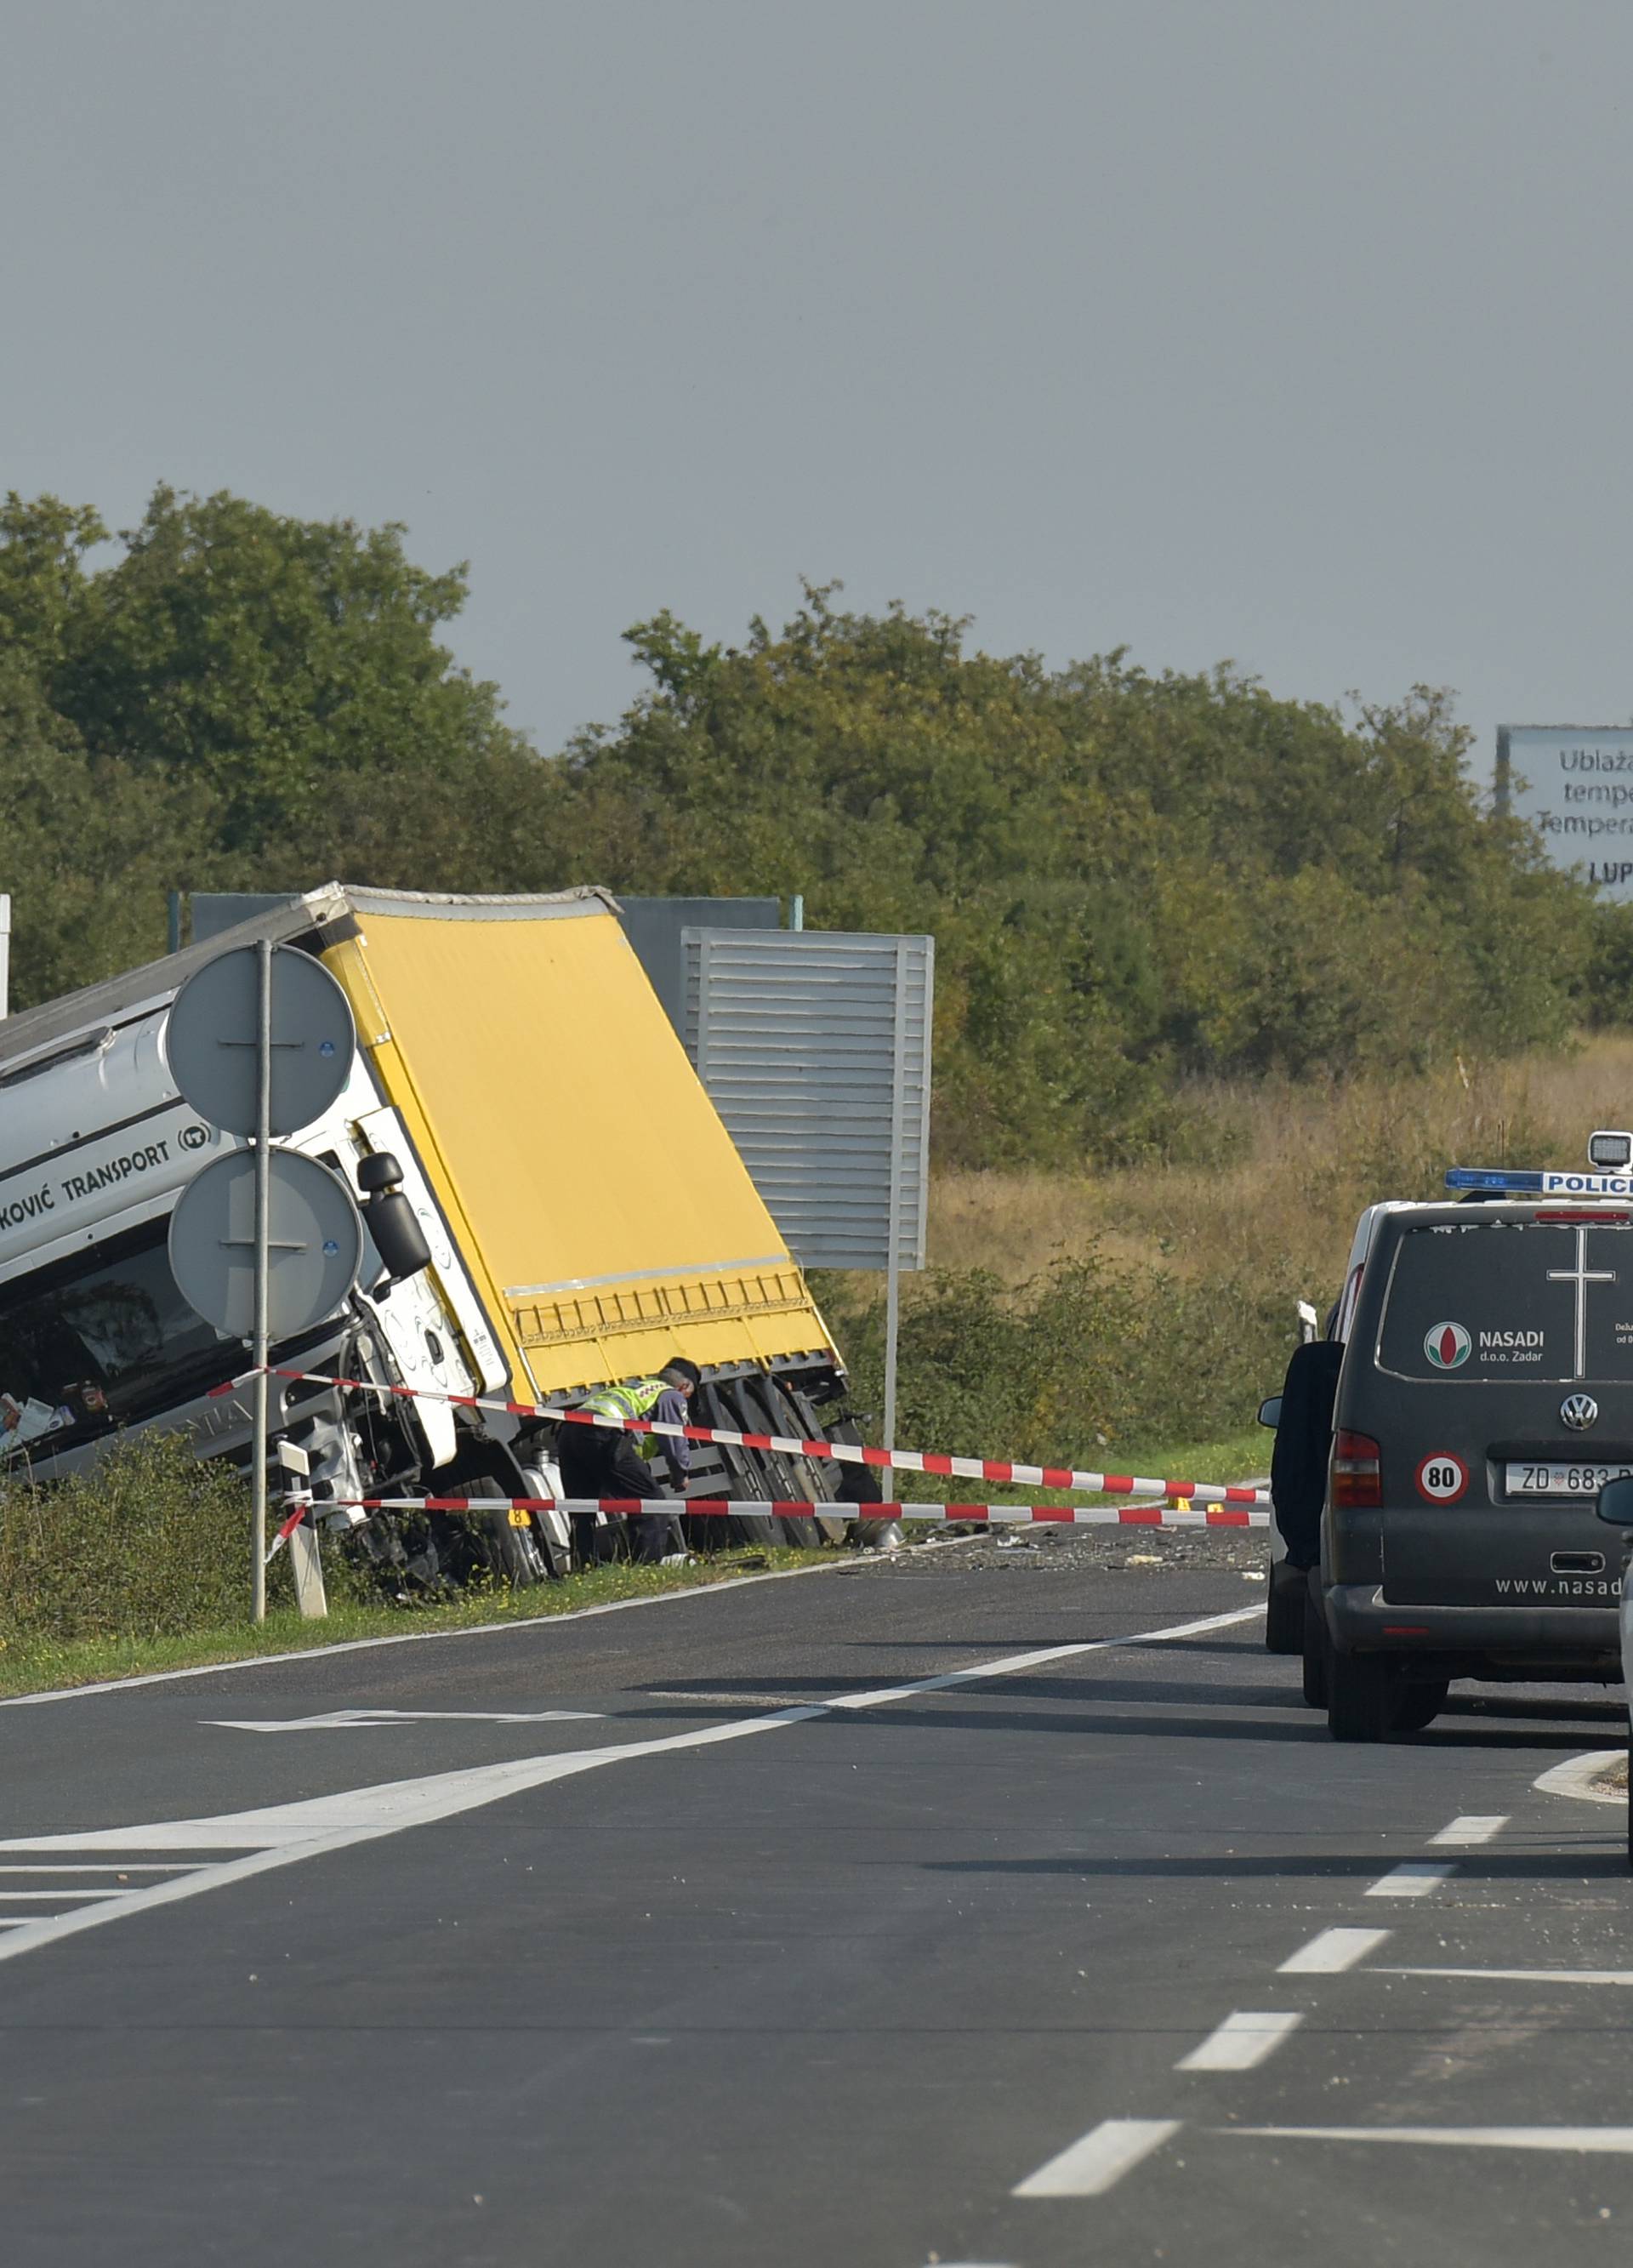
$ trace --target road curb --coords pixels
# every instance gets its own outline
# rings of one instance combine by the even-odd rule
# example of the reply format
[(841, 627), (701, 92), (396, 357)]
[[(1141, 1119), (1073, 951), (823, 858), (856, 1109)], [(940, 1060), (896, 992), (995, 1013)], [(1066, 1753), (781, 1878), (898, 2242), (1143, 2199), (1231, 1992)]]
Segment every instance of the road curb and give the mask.
[(1533, 1785), (1537, 1791), (1595, 1802), (1621, 1805), (1628, 1800), (1625, 1787), (1610, 1788), (1599, 1785), (1612, 1768), (1626, 1760), (1624, 1749), (1592, 1751), (1550, 1768), (1534, 1779)]

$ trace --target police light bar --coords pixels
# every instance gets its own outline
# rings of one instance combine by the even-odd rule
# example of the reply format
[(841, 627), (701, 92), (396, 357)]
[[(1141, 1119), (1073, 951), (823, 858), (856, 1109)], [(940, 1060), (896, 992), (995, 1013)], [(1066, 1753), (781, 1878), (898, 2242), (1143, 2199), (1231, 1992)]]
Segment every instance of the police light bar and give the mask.
[(1633, 1197), (1633, 1174), (1621, 1174), (1453, 1167), (1444, 1176), (1448, 1189), (1519, 1196), (1566, 1196), (1627, 1199)]

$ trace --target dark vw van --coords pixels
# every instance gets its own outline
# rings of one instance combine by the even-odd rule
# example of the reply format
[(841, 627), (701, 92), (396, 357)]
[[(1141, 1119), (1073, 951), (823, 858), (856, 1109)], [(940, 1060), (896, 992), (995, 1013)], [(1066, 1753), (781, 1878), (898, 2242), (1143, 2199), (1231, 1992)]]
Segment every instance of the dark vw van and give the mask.
[(1375, 1741), (1427, 1725), (1443, 1705), (1451, 1679), (1617, 1681), (1620, 1553), (1595, 1516), (1596, 1492), (1607, 1478), (1633, 1470), (1633, 1205), (1504, 1199), (1380, 1207), (1347, 1328), (1334, 1406), (1329, 1476), (1306, 1629), (1306, 1694), (1326, 1700), (1331, 1733), (1341, 1741)]

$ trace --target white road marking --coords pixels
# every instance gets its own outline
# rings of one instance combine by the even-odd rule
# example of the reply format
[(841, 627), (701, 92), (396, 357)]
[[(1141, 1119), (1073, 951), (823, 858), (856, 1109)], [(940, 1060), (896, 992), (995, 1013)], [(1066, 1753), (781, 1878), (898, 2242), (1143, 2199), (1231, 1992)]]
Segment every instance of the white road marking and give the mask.
[(1445, 2147), (1479, 2147), (1585, 2154), (1633, 2154), (1633, 2127), (1551, 2127), (1500, 2126), (1460, 2128), (1406, 2127), (1325, 2127), (1262, 2126), (1214, 2129), (1214, 2132), (1271, 2139), (1399, 2143)]
[(1605, 1986), (1633, 1986), (1633, 1970), (1548, 1970), (1427, 1966), (1380, 1968), (1379, 1974), (1434, 1977), (1464, 1979), (1485, 1979), (1545, 1984), (1583, 1984)]
[(1436, 1846), (1468, 1846), (1482, 1845), (1493, 1839), (1508, 1822), (1508, 1815), (1468, 1815), (1459, 1816), (1430, 1838), (1431, 1845)]
[(1014, 1654), (901, 1686), (869, 1689), (677, 1734), (546, 1756), (537, 1756), (358, 1788), (327, 1796), (228, 1814), (0, 1841), (0, 1851), (38, 1857), (48, 1852), (219, 1851), (239, 1854), (153, 1885), (124, 1890), (68, 1912), (26, 1923), (0, 1941), (0, 1961), (138, 1911), (172, 1903), (283, 1866), (463, 1813), (528, 1789), (614, 1764), (728, 1742), (843, 1711), (856, 1712), (1089, 1653), (1168, 1642), (1255, 1618), (1262, 1611), (1254, 1606), (1163, 1628)]
[(1174, 2066), (1177, 2070), (1200, 2072), (1237, 2072), (1251, 2069), (1262, 2063), (1302, 2021), (1302, 2013), (1237, 2012), (1228, 2016), (1207, 2038)]
[(1365, 1894), (1367, 1897), (1420, 1897), (1431, 1892), (1456, 1872), (1455, 1862), (1408, 1861), (1399, 1865), (1368, 1888)]
[(0, 1889), (0, 1898), (9, 1903), (34, 1902), (48, 1899), (78, 1901), (128, 1896), (132, 1894), (114, 1884), (105, 1884), (93, 1888), (78, 1888), (48, 1885), (28, 1889)]
[(352, 1708), (287, 1720), (199, 1720), (210, 1726), (255, 1733), (286, 1733), (309, 1730), (381, 1727), (413, 1722), (445, 1721), (515, 1725), (600, 1719), (606, 1712), (559, 1709), (532, 1712), (496, 1712), (451, 1711), (400, 1711), (386, 1709)]
[(1104, 2121), (1016, 2185), (1011, 2193), (1016, 2198), (1080, 2198), (1104, 2195), (1132, 2169), (1178, 2132), (1181, 2122), (1172, 2120), (1110, 2119)]
[(188, 1862), (179, 1860), (148, 1863), (133, 1862), (120, 1859), (103, 1862), (85, 1863), (42, 1862), (37, 1863), (0, 1863), (0, 1874), (117, 1873), (121, 1874), (148, 1872), (171, 1874), (186, 1867)]
[(1388, 1930), (1333, 1926), (1324, 1930), (1279, 1966), (1278, 1974), (1331, 1974), (1348, 1970), (1384, 1943), (1391, 1933)]

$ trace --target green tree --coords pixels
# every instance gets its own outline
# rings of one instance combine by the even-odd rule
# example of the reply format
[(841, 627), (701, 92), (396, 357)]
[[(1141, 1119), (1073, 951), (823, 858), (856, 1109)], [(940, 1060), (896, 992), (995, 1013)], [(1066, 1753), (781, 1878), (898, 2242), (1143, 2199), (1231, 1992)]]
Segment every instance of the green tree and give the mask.
[(1052, 674), (1033, 655), (997, 659), (966, 650), (963, 622), (938, 615), (853, 615), (813, 589), (780, 635), (756, 621), (739, 651), (708, 644), (666, 613), (627, 634), (653, 681), (616, 731), (584, 733), (567, 752), (564, 828), (582, 877), (644, 892), (803, 892), (816, 926), (933, 930), (938, 940), (938, 1138), (945, 1154), (976, 1162), (1129, 1153), (1184, 1138), (1171, 1097), (1183, 1077), (1279, 1069), (1297, 1074), (1428, 1061), (1454, 1044), (1509, 1049), (1558, 1032), (1590, 953), (1591, 906), (1580, 885), (1548, 871), (1525, 830), (1485, 814), (1464, 772), (1467, 741), (1445, 696), (1425, 688), (1348, 720), (1333, 707), (1283, 702), (1233, 671), (1151, 676), (1115, 652)]
[(500, 718), (497, 689), (459, 669), (435, 634), (464, 604), (464, 569), (432, 575), (407, 558), (400, 526), (363, 531), (349, 521), (301, 522), (223, 494), (199, 499), (159, 488), (118, 562), (85, 581), (48, 688), (53, 706), (78, 727), (92, 755), (122, 758), (141, 772), (195, 784), (217, 800), (221, 850), (251, 858), (325, 837), (327, 801), (337, 780), (365, 774), (383, 796), (394, 793), (402, 775), (429, 774), (453, 788), (469, 766), (518, 747)]

